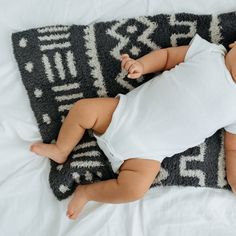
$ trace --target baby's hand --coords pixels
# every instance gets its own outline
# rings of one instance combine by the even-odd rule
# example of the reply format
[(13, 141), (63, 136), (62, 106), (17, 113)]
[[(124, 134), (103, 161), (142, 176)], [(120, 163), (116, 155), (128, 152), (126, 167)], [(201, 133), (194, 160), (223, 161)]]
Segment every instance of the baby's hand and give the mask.
[(129, 57), (129, 55), (128, 54), (124, 54), (122, 55), (121, 56), (121, 68), (126, 70), (128, 73), (128, 78), (135, 79), (136, 79), (140, 78), (143, 74), (143, 67), (142, 63)]

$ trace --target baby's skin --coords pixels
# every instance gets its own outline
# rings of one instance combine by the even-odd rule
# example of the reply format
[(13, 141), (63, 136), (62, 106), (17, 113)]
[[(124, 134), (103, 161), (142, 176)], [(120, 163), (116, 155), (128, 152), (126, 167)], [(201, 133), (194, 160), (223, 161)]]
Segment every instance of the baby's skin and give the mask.
[[(71, 219), (76, 219), (86, 203), (89, 201), (96, 201), (106, 203), (122, 203), (134, 201), (142, 198), (149, 188), (160, 170), (160, 161), (130, 157), (130, 159), (125, 160), (119, 170), (118, 178), (85, 185), (79, 185), (76, 190), (71, 200), (68, 205), (67, 216)], [(31, 145), (30, 150), (35, 153), (41, 156), (47, 157), (58, 163), (64, 163), (72, 150), (78, 144), (86, 129), (91, 129), (98, 134), (104, 134), (111, 121), (112, 115), (118, 104), (119, 98), (92, 98), (88, 99), (82, 99), (75, 103), (69, 112), (60, 130), (56, 144), (35, 143)], [(132, 79), (136, 79), (145, 74), (165, 71), (170, 69), (183, 62), (189, 46), (180, 46), (156, 50), (136, 60), (130, 58), (128, 54), (121, 55), (121, 67), (128, 72), (128, 78)], [(233, 192), (236, 193), (236, 135), (225, 131), (225, 146), (226, 166), (227, 178)], [(225, 63), (234, 81), (236, 82), (236, 41), (228, 46), (232, 49), (225, 55)]]

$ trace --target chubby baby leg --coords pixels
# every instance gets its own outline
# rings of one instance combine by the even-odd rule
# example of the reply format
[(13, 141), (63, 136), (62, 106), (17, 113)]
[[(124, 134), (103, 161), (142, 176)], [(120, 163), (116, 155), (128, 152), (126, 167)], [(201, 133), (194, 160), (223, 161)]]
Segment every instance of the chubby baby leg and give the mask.
[(227, 180), (229, 184), (231, 187), (232, 191), (236, 194), (236, 152), (235, 150), (229, 151), (231, 150), (227, 150), (226, 152), (225, 150), (226, 158), (226, 170)]
[(57, 162), (58, 163), (62, 163), (66, 161), (67, 157), (73, 149), (78, 143), (82, 137), (86, 129), (92, 129), (96, 132), (100, 133), (104, 133), (111, 121), (113, 112), (118, 104), (119, 100), (118, 98), (90, 98), (86, 99), (82, 99), (75, 103), (69, 112), (60, 130), (56, 143), (54, 144), (36, 143), (31, 146), (31, 151), (39, 155), (47, 157)]
[(153, 182), (156, 176), (160, 170), (160, 162), (153, 160), (133, 158), (125, 161), (121, 167), (120, 172), (117, 179), (113, 179), (99, 182), (91, 184), (78, 186), (75, 192), (73, 197), (68, 206), (67, 215), (70, 219), (76, 219), (76, 218), (86, 203), (91, 200), (94, 201), (106, 203), (122, 203), (134, 201), (142, 198)]

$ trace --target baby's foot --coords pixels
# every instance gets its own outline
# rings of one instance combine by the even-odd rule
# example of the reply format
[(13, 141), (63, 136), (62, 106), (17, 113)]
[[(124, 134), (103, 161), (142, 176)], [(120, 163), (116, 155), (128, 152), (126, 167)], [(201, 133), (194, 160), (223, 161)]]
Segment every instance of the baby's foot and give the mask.
[(53, 160), (58, 163), (64, 163), (67, 157), (67, 155), (61, 151), (60, 151), (56, 145), (57, 144), (48, 144), (40, 143), (36, 143), (32, 145), (31, 144), (30, 150), (35, 153), (41, 156), (44, 156), (49, 158)]
[(88, 201), (88, 200), (84, 191), (84, 190), (83, 186), (78, 186), (75, 192), (73, 197), (68, 206), (67, 215), (69, 218), (75, 220), (81, 211), (84, 206)]
[(230, 183), (230, 186), (233, 193), (236, 194), (236, 182), (234, 183)]
[(232, 191), (235, 195), (236, 193), (236, 184), (235, 186), (231, 186)]

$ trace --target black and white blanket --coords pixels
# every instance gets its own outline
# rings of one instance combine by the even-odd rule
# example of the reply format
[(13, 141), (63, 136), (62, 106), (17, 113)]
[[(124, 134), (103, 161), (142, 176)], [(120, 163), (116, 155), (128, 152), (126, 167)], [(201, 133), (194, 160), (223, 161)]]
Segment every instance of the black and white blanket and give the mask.
[[(147, 16), (106, 22), (101, 22), (88, 25), (62, 25), (48, 26), (14, 33), (12, 37), (15, 57), (19, 67), (24, 85), (28, 94), (31, 106), (36, 118), (43, 141), (47, 143), (55, 142), (61, 125), (73, 103), (82, 98), (101, 97), (113, 97), (120, 93), (124, 94), (153, 77), (152, 73), (139, 80), (130, 80), (120, 68), (120, 54), (129, 53), (133, 58), (137, 58), (153, 50), (160, 48), (188, 44), (193, 37), (197, 33), (207, 40), (216, 43), (220, 43), (226, 46), (235, 40), (236, 30), (236, 13), (232, 12), (219, 15), (197, 15), (181, 13), (180, 14)], [(170, 159), (166, 158), (163, 162), (160, 174), (156, 178), (152, 186), (161, 185), (177, 185), (222, 188), (228, 188), (225, 176), (225, 168), (222, 130), (220, 130), (202, 144), (177, 155)], [(50, 185), (56, 197), (60, 200), (70, 196), (78, 184), (84, 184), (116, 177), (105, 155), (99, 148), (91, 131), (87, 131), (80, 142), (63, 165), (59, 165), (51, 160), (51, 169), (49, 177)]]

